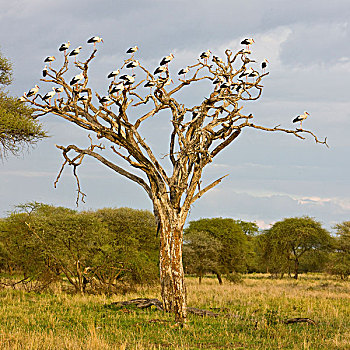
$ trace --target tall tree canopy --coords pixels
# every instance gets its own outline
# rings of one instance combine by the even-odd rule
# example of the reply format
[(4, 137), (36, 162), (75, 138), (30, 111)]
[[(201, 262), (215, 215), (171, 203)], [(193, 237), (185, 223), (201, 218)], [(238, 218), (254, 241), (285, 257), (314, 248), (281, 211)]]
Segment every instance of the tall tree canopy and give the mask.
[(300, 260), (307, 252), (320, 252), (329, 249), (332, 241), (329, 232), (322, 227), (321, 223), (307, 216), (302, 217), (287, 218), (274, 224), (269, 230), (266, 230), (261, 240), (264, 252), (264, 260), (271, 272), (280, 273), (284, 273), (290, 270), (294, 270), (294, 278), (297, 279), (299, 274)]
[(46, 136), (46, 135), (42, 128), (41, 124), (32, 117), (33, 109), (20, 102), (17, 98), (9, 96), (5, 89), (12, 81), (12, 66), (8, 59), (2, 56), (0, 51), (0, 157), (3, 157), (10, 153), (14, 155), (19, 155), (24, 149), (31, 145), (33, 145), (38, 141)]
[[(176, 320), (183, 323), (186, 318), (186, 294), (182, 261), (183, 230), (191, 205), (205, 193), (221, 182), (225, 175), (203, 187), (201, 178), (205, 167), (209, 164), (245, 130), (252, 129), (268, 132), (281, 132), (291, 134), (302, 140), (309, 134), (317, 143), (323, 143), (311, 131), (300, 128), (294, 129), (283, 128), (279, 125), (268, 127), (256, 123), (253, 114), (242, 112), (245, 102), (258, 100), (262, 95), (264, 78), (268, 75), (250, 59), (251, 51), (248, 47), (233, 53), (230, 49), (225, 50), (224, 57), (212, 56), (210, 50), (204, 51), (193, 63), (177, 73), (181, 78), (172, 85), (176, 76), (170, 75), (173, 54), (164, 57), (156, 69), (146, 68), (142, 61), (134, 58), (138, 53), (137, 45), (126, 52), (132, 55), (119, 64), (120, 69), (111, 72), (108, 77), (112, 79), (102, 94), (95, 91), (89, 85), (89, 64), (96, 58), (97, 48), (103, 40), (96, 36), (87, 41), (95, 47), (85, 61), (80, 61), (80, 47), (71, 52), (63, 51), (63, 65), (56, 66), (54, 56), (48, 56), (45, 60), (48, 64), (44, 71), (47, 76), (42, 80), (50, 84), (47, 94), (38, 93), (32, 98), (23, 98), (34, 107), (36, 117), (51, 114), (58, 116), (94, 134), (103, 143), (96, 143), (91, 136), (88, 148), (79, 147), (75, 143), (65, 146), (56, 146), (63, 152), (64, 160), (60, 175), (65, 165), (71, 165), (77, 179), (77, 168), (86, 156), (94, 158), (117, 173), (138, 184), (144, 189), (152, 202), (160, 237), (160, 275), (164, 308), (175, 313)], [(151, 119), (168, 118), (170, 129), (168, 152), (162, 157), (157, 157), (151, 143), (142, 135), (143, 127)], [(198, 103), (184, 104), (181, 95), (190, 89), (200, 86), (206, 87), (205, 97)], [(54, 99), (56, 88), (60, 89), (61, 97)], [(68, 62), (72, 56), (79, 57), (76, 62)], [(78, 195), (82, 193), (78, 181)], [(158, 130), (154, 133), (156, 138)]]

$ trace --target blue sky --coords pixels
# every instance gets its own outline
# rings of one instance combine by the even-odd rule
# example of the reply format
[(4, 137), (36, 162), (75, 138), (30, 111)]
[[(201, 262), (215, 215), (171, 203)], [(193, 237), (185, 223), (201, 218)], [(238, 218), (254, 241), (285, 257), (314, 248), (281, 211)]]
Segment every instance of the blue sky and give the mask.
[[(253, 37), (252, 57), (259, 62), (266, 58), (270, 61), (269, 69), (270, 75), (264, 80), (264, 90), (261, 100), (245, 105), (244, 111), (253, 113), (257, 123), (268, 126), (280, 125), (290, 128), (296, 127), (290, 121), (305, 110), (311, 114), (302, 126), (313, 131), (321, 138), (327, 137), (330, 148), (318, 145), (310, 138), (302, 141), (285, 134), (269, 134), (248, 129), (206, 169), (203, 184), (229, 173), (223, 182), (193, 205), (189, 219), (220, 216), (257, 222), (263, 228), (285, 217), (309, 215), (324, 223), (328, 228), (336, 223), (350, 219), (349, 135), (350, 125), (349, 79), (350, 75), (350, 1), (263, 1), (249, 1), (241, 2), (224, 0), (220, 1), (65, 1), (8, 1), (0, 0), (0, 51), (13, 62), (15, 79), (9, 89), (11, 94), (18, 96), (38, 83), (42, 92), (50, 91), (51, 86), (40, 82), (43, 59), (50, 54), (60, 58), (57, 48), (69, 39), (73, 47), (83, 46), (81, 54), (84, 58), (92, 51), (85, 41), (94, 34), (104, 37), (104, 44), (99, 46), (98, 54), (91, 67), (91, 84), (101, 95), (108, 87), (107, 73), (122, 65), (126, 49), (137, 44), (139, 48), (138, 58), (152, 70), (156, 67), (160, 59), (171, 52), (176, 55), (169, 68), (175, 78), (179, 68), (196, 61), (200, 52), (210, 49), (216, 55), (223, 56), (225, 49), (237, 50), (241, 48), (240, 41), (246, 37)], [(89, 145), (86, 133), (53, 116), (47, 116), (41, 120), (51, 137), (19, 158), (10, 157), (0, 164), (0, 216), (18, 204), (33, 200), (75, 208), (76, 188), (70, 169), (65, 171), (56, 189), (52, 186), (63, 160), (54, 144), (67, 145), (73, 142), (82, 147)], [(135, 208), (151, 209), (151, 203), (141, 188), (107, 169), (93, 160), (87, 160), (79, 170), (83, 190), (87, 194), (86, 203), (80, 205), (79, 209), (128, 206)], [(147, 140), (159, 156), (167, 152), (168, 119), (150, 121), (143, 131)], [(193, 104), (208, 93), (202, 88), (182, 96), (184, 101)]]

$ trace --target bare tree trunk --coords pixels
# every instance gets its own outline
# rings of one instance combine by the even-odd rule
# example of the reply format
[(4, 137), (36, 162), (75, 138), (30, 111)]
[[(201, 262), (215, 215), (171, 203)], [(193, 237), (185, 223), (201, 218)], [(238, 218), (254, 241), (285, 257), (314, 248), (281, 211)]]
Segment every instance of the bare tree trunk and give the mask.
[(223, 283), (221, 276), (222, 275), (218, 272), (216, 272), (216, 274), (219, 284), (222, 285)]
[(299, 269), (299, 263), (298, 258), (295, 258), (295, 265), (294, 263), (295, 267), (295, 271), (293, 272), (295, 272), (294, 279), (298, 279)]
[[(168, 217), (162, 217), (161, 223), (160, 242), (160, 271), (161, 293), (165, 311), (174, 313), (176, 322), (184, 323), (186, 319), (186, 290), (184, 280), (184, 271), (182, 261), (183, 228), (184, 223), (180, 219), (173, 216), (172, 218)], [(167, 218), (167, 222), (163, 221)]]

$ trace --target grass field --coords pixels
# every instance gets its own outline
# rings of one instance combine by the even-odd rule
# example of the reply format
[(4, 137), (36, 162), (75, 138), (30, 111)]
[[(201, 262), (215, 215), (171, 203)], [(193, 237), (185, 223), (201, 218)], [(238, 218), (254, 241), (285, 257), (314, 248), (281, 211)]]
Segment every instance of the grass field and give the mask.
[[(187, 325), (182, 329), (174, 323), (172, 317), (155, 309), (138, 310), (132, 309), (118, 309), (110, 303), (116, 301), (127, 300), (138, 297), (152, 297), (160, 298), (159, 288), (140, 289), (135, 293), (111, 297), (69, 295), (61, 292), (36, 294), (17, 290), (0, 290), (0, 349), (172, 349), (350, 349), (350, 282), (344, 282), (319, 275), (302, 275), (299, 281), (289, 279), (273, 280), (261, 275), (252, 275), (243, 279), (241, 284), (231, 284), (227, 282), (220, 286), (215, 279), (206, 278), (200, 287), (195, 278), (187, 278), (188, 298), (189, 306), (204, 308), (224, 308), (223, 315), (217, 318), (189, 315)], [(285, 319), (295, 317), (306, 317), (316, 321), (316, 325), (306, 323), (284, 324)]]

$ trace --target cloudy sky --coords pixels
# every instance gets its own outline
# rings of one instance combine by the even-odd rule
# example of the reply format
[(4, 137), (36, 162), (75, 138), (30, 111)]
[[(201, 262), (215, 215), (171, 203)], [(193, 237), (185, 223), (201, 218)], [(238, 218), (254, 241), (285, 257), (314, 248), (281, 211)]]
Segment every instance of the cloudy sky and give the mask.
[[(102, 94), (106, 91), (108, 82), (106, 74), (122, 65), (126, 49), (137, 44), (139, 48), (138, 57), (149, 69), (154, 69), (161, 58), (171, 52), (176, 55), (169, 69), (175, 78), (179, 68), (196, 61), (201, 52), (208, 49), (222, 57), (225, 49), (240, 50), (242, 38), (253, 37), (252, 57), (259, 62), (265, 58), (269, 59), (269, 75), (264, 82), (264, 90), (261, 100), (244, 105), (245, 114), (253, 113), (257, 123), (267, 126), (295, 127), (291, 120), (306, 109), (311, 115), (302, 125), (322, 138), (327, 137), (330, 148), (315, 143), (312, 139), (300, 140), (290, 135), (245, 130), (234, 143), (207, 168), (203, 181), (207, 182), (225, 174), (230, 174), (223, 182), (192, 206), (189, 221), (204, 217), (229, 217), (256, 222), (263, 228), (285, 217), (308, 215), (316, 218), (329, 228), (335, 223), (350, 219), (350, 166), (349, 162), (350, 130), (350, 105), (348, 84), (350, 76), (350, 2), (337, 0), (292, 1), (288, 0), (242, 1), (223, 0), (209, 1), (202, 0), (106, 1), (0, 0), (0, 51), (14, 63), (14, 81), (9, 89), (11, 94), (18, 96), (38, 83), (42, 92), (50, 91), (51, 86), (40, 82), (43, 59), (50, 54), (60, 58), (57, 48), (68, 39), (74, 48), (82, 44), (81, 58), (87, 57), (92, 49), (85, 41), (94, 34), (103, 37), (105, 43), (99, 46), (98, 54), (91, 67), (91, 86)], [(75, 208), (76, 189), (70, 168), (65, 171), (56, 189), (53, 184), (62, 162), (62, 156), (54, 144), (65, 145), (74, 143), (81, 147), (90, 145), (85, 132), (53, 116), (47, 116), (41, 120), (51, 137), (20, 158), (11, 157), (0, 163), (0, 215), (3, 216), (17, 204), (34, 201)], [(151, 203), (141, 188), (110, 171), (95, 161), (86, 159), (85, 163), (79, 170), (83, 190), (87, 194), (86, 203), (80, 205), (78, 209), (91, 209), (124, 206), (151, 209)], [(168, 123), (166, 119), (152, 122), (144, 129), (145, 137), (160, 157), (166, 152)], [(204, 89), (190, 92), (184, 97), (191, 105), (209, 92)]]

